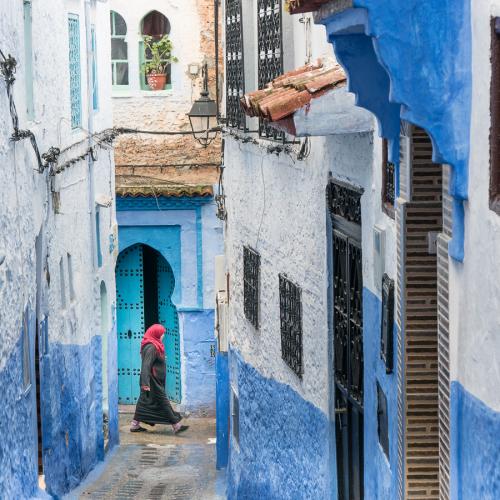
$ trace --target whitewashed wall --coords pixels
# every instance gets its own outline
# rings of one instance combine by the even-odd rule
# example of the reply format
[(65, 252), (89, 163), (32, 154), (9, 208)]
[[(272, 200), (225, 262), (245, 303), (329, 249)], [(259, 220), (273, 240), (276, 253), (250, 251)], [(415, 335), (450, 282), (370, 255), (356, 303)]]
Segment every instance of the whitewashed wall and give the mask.
[[(27, 303), (35, 307), (36, 275), (35, 237), (43, 231), (50, 283), (48, 288), (45, 279), (42, 311), (50, 315), (49, 341), (71, 344), (87, 344), (100, 330), (99, 286), (102, 279), (106, 281), (109, 305), (114, 302), (114, 255), (109, 254), (109, 236), (116, 216), (112, 207), (101, 209), (103, 267), (95, 272), (92, 266), (92, 226), (89, 211), (89, 193), (88, 162), (80, 161), (55, 178), (54, 188), (61, 193), (60, 213), (55, 215), (47, 188), (47, 176), (35, 172), (35, 160), (28, 140), (15, 144), (8, 141), (12, 131), (4, 82), (0, 81), (0, 114), (3, 118), (0, 127), (0, 204), (2, 211), (0, 222), (0, 254), (5, 252), (5, 260), (0, 269), (0, 371), (4, 365), (14, 344), (19, 340), (22, 312)], [(23, 21), (23, 2), (3, 2), (0, 6), (0, 49), (16, 58), (19, 64), (15, 86), (15, 98), (20, 118), (20, 128), (29, 128), (35, 133), (42, 153), (52, 146), (64, 148), (86, 137), (83, 129), (71, 130), (68, 59), (68, 13), (79, 14), (81, 34), (82, 126), (88, 128), (84, 0), (55, 0), (48, 5), (42, 2), (33, 1), (33, 49), (35, 118), (31, 123), (26, 117)], [(96, 27), (100, 107), (93, 115), (94, 129), (98, 131), (112, 125), (110, 100), (105, 98), (110, 93), (109, 46), (109, 4), (99, 2), (91, 5), (91, 21)], [(114, 198), (113, 152), (101, 151), (95, 166), (95, 194)], [(63, 312), (61, 305), (59, 262), (62, 257), (64, 262), (67, 305)], [(67, 253), (72, 254), (75, 300), (71, 302), (69, 296)], [(87, 143), (73, 151), (80, 155)]]
[[(262, 374), (289, 385), (303, 397), (328, 414), (329, 394), (328, 366), (329, 320), (328, 288), (329, 284), (328, 240), (327, 233), (328, 213), (325, 198), (325, 193), (330, 171), (335, 178), (347, 180), (364, 188), (365, 193), (362, 199), (363, 237), (363, 285), (375, 294), (380, 295), (374, 281), (373, 262), (373, 225), (377, 224), (386, 229), (386, 247), (385, 270), (395, 279), (396, 256), (394, 222), (381, 211), (382, 145), (376, 131), (372, 133), (352, 134), (311, 139), (311, 155), (305, 162), (297, 161), (284, 154), (278, 156), (268, 154), (255, 145), (237, 143), (230, 136), (226, 139), (224, 184), (227, 198), (228, 216), (225, 235), (227, 266), (230, 277), (230, 343), (240, 351), (245, 361), (253, 366)], [(281, 358), (278, 273), (284, 273), (302, 288), (303, 320), (304, 374), (301, 382)], [(253, 247), (261, 256), (260, 308), (260, 328), (257, 332), (245, 318), (243, 308), (243, 245)], [(331, 46), (326, 43), (324, 28), (311, 24), (310, 36), (306, 36), (306, 28), (295, 15), (292, 19), (295, 52), (294, 66), (298, 67), (306, 62), (307, 39), (311, 40), (310, 51), (312, 59), (333, 53)], [(251, 63), (247, 57), (246, 65)]]
[(490, 22), (492, 16), (500, 16), (500, 0), (489, 0), (484, 2), (472, 2), (472, 15), (473, 79), (472, 100), (471, 151), (469, 167), (469, 200), (466, 204), (465, 233), (465, 260), (463, 264), (453, 263), (450, 270), (450, 295), (453, 321), (451, 327), (452, 368), (451, 379), (460, 381), (466, 389), (496, 411), (500, 410), (500, 393), (498, 389), (500, 382), (500, 289), (499, 271), (500, 253), (500, 216), (489, 209), (489, 179), (490, 89), (491, 73), (490, 50)]

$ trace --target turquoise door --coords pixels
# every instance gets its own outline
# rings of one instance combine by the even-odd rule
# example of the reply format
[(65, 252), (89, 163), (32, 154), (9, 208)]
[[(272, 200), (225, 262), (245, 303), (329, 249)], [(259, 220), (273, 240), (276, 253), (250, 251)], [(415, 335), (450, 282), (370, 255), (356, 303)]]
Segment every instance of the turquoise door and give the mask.
[(176, 306), (172, 303), (172, 296), (175, 285), (175, 279), (171, 268), (163, 257), (158, 254), (157, 259), (158, 306), (158, 311), (159, 323), (163, 325), (166, 329), (164, 341), (166, 352), (167, 374), (166, 388), (167, 396), (171, 401), (181, 403), (181, 388), (180, 355), (179, 323)]
[(140, 394), (139, 378), (141, 368), (140, 345), (145, 329), (144, 320), (143, 257), (143, 250), (142, 245), (136, 245), (125, 250), (119, 255), (116, 268), (118, 349), (118, 368), (119, 404), (135, 404)]

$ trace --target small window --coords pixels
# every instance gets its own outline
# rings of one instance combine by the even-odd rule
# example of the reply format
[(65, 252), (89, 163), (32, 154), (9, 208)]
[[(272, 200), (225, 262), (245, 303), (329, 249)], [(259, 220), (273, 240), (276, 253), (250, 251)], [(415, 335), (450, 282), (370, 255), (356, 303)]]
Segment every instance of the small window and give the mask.
[(24, 66), (25, 74), (25, 82), (26, 104), (27, 118), (33, 120), (35, 115), (34, 106), (33, 75), (33, 57), (32, 34), (32, 0), (24, 0), (24, 38), (25, 60)]
[(293, 371), (301, 378), (303, 374), (302, 355), (302, 318), (301, 289), (296, 285), (287, 279), (284, 275), (279, 275), (280, 306), (281, 344), (282, 358)]
[(395, 164), (389, 161), (389, 144), (388, 140), (384, 138), (382, 142), (382, 207), (384, 212), (392, 218), (395, 218), (394, 204), (395, 206)]
[(75, 294), (74, 283), (73, 270), (72, 257), (68, 252), (67, 257), (68, 281), (69, 287), (69, 291), (70, 299), (71, 301), (75, 300)]
[(381, 357), (385, 364), (387, 374), (392, 373), (393, 369), (393, 341), (394, 319), (394, 291), (395, 287), (394, 282), (387, 274), (384, 274), (382, 282), (382, 323), (381, 327), (382, 331), (381, 336)]
[(79, 17), (76, 15), (70, 15), (68, 19), (69, 45), (69, 64), (70, 86), (71, 120), (71, 124), (72, 128), (76, 128), (81, 127), (82, 121), (81, 88), (81, 69), (80, 46), (80, 30)]
[(239, 440), (240, 436), (239, 431), (240, 431), (239, 424), (239, 399), (233, 389), (232, 392), (232, 414), (231, 412), (232, 418), (232, 434), (235, 441), (239, 446)]
[(98, 78), (97, 61), (96, 36), (96, 32), (95, 27), (93, 24), (91, 27), (91, 47), (92, 79), (92, 90), (93, 110), (96, 111), (99, 109)]
[(30, 387), (32, 382), (31, 379), (31, 354), (30, 347), (29, 314), (28, 309), (26, 308), (23, 315), (22, 324), (22, 332), (23, 366), (23, 387), (26, 392)]
[(377, 412), (378, 428), (378, 432), (379, 442), (387, 458), (389, 459), (389, 437), (388, 418), (388, 414), (387, 399), (381, 387), (377, 381), (377, 387), (378, 405)]
[(115, 89), (126, 88), (129, 84), (128, 45), (126, 41), (127, 29), (126, 23), (123, 17), (115, 11), (111, 11), (110, 15), (111, 31), (111, 54), (112, 76), (112, 84)]
[(491, 117), (490, 140), (490, 179), (489, 202), (491, 209), (500, 215), (500, 18), (492, 18), (491, 27), (491, 59), (492, 71), (490, 93), (490, 111)]
[[(160, 41), (165, 35), (169, 35), (171, 30), (171, 26), (169, 21), (166, 16), (155, 10), (145, 16), (141, 22), (141, 35), (144, 37), (152, 37), (154, 41)], [(147, 50), (143, 41), (141, 41), (139, 49), (140, 65), (140, 85), (142, 90), (151, 90), (148, 84), (147, 75), (143, 68), (144, 64), (151, 60), (151, 52)], [(167, 64), (165, 72), (166, 76), (166, 89), (171, 88), (171, 65)]]
[(62, 309), (66, 309), (66, 287), (64, 271), (64, 262), (62, 257), (60, 260), (59, 266), (60, 278), (60, 291), (61, 305)]
[(243, 257), (244, 261), (244, 312), (246, 317), (255, 328), (259, 329), (259, 289), (260, 267), (260, 255), (249, 247), (244, 247), (244, 253)]
[(98, 267), (102, 267), (103, 259), (101, 247), (101, 241), (100, 220), (100, 210), (98, 205), (96, 208), (96, 212), (95, 216), (96, 220), (96, 228), (95, 226), (96, 234), (96, 245), (97, 259)]

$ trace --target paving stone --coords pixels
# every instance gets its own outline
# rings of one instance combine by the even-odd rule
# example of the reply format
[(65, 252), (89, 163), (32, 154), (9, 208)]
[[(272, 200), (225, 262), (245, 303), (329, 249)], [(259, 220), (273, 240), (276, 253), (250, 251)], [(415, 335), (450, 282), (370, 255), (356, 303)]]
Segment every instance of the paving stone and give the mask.
[(189, 420), (190, 429), (184, 433), (177, 436), (172, 433), (170, 427), (164, 426), (146, 427), (149, 432), (139, 433), (132, 433), (128, 431), (130, 416), (123, 413), (120, 417), (121, 445), (111, 458), (100, 476), (93, 483), (85, 485), (77, 497), (84, 500), (184, 500), (188, 499), (205, 500), (216, 500), (224, 498), (224, 477), (215, 470), (215, 420), (211, 418), (198, 418)]

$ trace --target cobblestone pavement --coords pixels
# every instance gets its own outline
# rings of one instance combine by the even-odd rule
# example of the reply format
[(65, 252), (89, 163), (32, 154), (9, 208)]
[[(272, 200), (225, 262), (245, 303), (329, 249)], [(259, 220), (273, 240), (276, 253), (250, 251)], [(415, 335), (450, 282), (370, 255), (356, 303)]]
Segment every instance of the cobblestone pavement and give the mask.
[(190, 418), (186, 423), (191, 426), (186, 432), (177, 436), (173, 435), (170, 426), (159, 426), (151, 427), (144, 425), (149, 431), (142, 433), (130, 433), (128, 429), (131, 415), (123, 414), (120, 417), (121, 446), (114, 452), (98, 478), (82, 487), (69, 498), (85, 500), (94, 499), (133, 500), (183, 500), (187, 499), (210, 500), (225, 498), (225, 490), (224, 477), (215, 470), (215, 418)]

